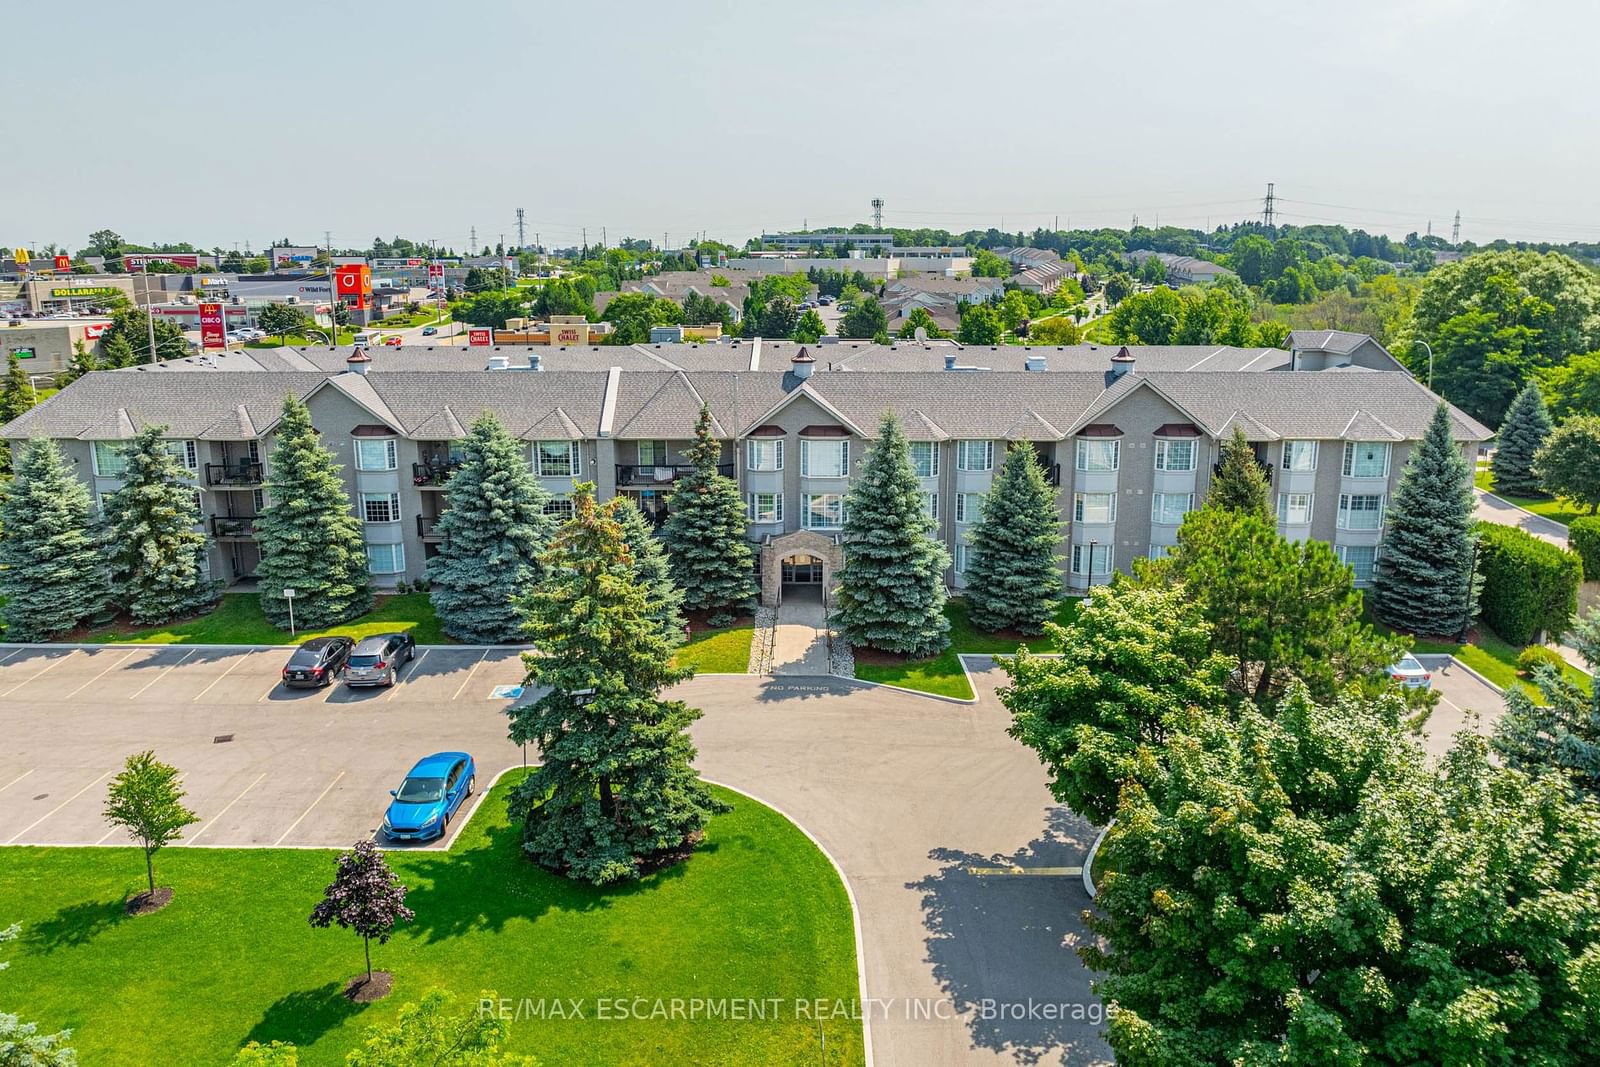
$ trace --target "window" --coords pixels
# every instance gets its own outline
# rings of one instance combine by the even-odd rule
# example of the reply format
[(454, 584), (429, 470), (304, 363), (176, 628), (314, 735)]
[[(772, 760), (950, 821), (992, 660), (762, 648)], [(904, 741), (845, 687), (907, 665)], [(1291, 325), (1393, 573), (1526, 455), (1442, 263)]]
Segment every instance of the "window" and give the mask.
[(1196, 441), (1192, 439), (1168, 439), (1158, 438), (1156, 442), (1155, 455), (1155, 469), (1165, 471), (1194, 471), (1196, 466)]
[(1074, 500), (1074, 517), (1076, 521), (1087, 523), (1114, 523), (1116, 518), (1116, 495), (1112, 493), (1076, 493)]
[(363, 471), (375, 471), (394, 470), (397, 466), (397, 447), (395, 439), (356, 438), (355, 443), (355, 452), (356, 468)]
[(938, 496), (937, 492), (926, 492), (922, 493), (925, 511), (929, 518), (936, 521), (939, 517)]
[(260, 514), (263, 510), (265, 506), (265, 498), (264, 491), (260, 489), (253, 490), (252, 499), (255, 513)]
[(748, 497), (748, 510), (750, 521), (760, 523), (783, 523), (783, 495), (776, 493), (750, 493)]
[(536, 457), (539, 477), (564, 477), (577, 476), (580, 472), (578, 445), (577, 441), (539, 441), (536, 447)]
[(993, 440), (963, 440), (957, 442), (957, 461), (958, 471), (990, 471), (993, 467)]
[(668, 465), (668, 453), (666, 441), (638, 441), (637, 446), (637, 464), (642, 466)]
[(193, 471), (198, 470), (196, 441), (188, 441), (168, 441), (164, 442), (165, 447), (168, 452), (177, 462), (188, 470)]
[(844, 522), (844, 497), (840, 494), (805, 494), (804, 526), (808, 529), (819, 530), (831, 530), (842, 529)]
[(1173, 552), (1174, 546), (1170, 545), (1156, 544), (1150, 545), (1149, 558), (1153, 560), (1160, 560), (1170, 558)]
[(1108, 472), (1118, 470), (1120, 447), (1120, 439), (1079, 439), (1076, 443), (1076, 470), (1088, 472)]
[(1193, 508), (1193, 494), (1157, 494), (1152, 495), (1152, 521), (1158, 524), (1169, 525), (1180, 524), (1184, 515)]
[(751, 471), (781, 471), (784, 467), (784, 443), (782, 439), (752, 439), (747, 442), (747, 469)]
[(1372, 580), (1374, 567), (1378, 552), (1378, 547), (1373, 545), (1340, 545), (1336, 547), (1339, 559), (1353, 569), (1355, 583), (1368, 583)]
[(801, 475), (812, 477), (846, 477), (849, 470), (849, 440), (817, 440), (801, 439)]
[(1277, 521), (1284, 525), (1309, 525), (1312, 517), (1313, 495), (1308, 493), (1279, 493), (1277, 504)]
[(1110, 574), (1111, 564), (1111, 546), (1107, 544), (1073, 544), (1071, 556), (1071, 571), (1075, 574), (1084, 574), (1091, 573), (1088, 568), (1092, 562), (1092, 573), (1098, 575)]
[(122, 453), (124, 445), (120, 442), (108, 441), (94, 441), (93, 446), (93, 462), (95, 474), (102, 477), (119, 477), (126, 471), (126, 459)]
[(402, 544), (378, 544), (370, 543), (365, 546), (368, 558), (370, 572), (374, 574), (391, 574), (400, 573), (405, 570), (404, 550)]
[(910, 456), (913, 467), (918, 477), (936, 477), (939, 473), (939, 457), (938, 446), (936, 442), (911, 442), (909, 446)]
[(959, 523), (977, 523), (981, 518), (984, 494), (972, 493), (957, 493), (956, 498), (956, 508), (955, 521)]
[(555, 517), (558, 521), (563, 522), (571, 520), (574, 514), (574, 506), (570, 497), (553, 497), (544, 505), (543, 513)]
[(954, 558), (954, 570), (958, 573), (964, 573), (967, 568), (969, 553), (969, 546), (964, 543), (959, 543), (955, 545)]
[(400, 521), (400, 499), (398, 493), (379, 494), (362, 493), (362, 502), (363, 520), (368, 523), (390, 523)]
[(1346, 442), (1344, 449), (1343, 474), (1348, 477), (1386, 477), (1389, 469), (1390, 445), (1386, 442)]
[(1318, 444), (1315, 440), (1288, 440), (1283, 443), (1282, 469), (1286, 471), (1303, 472), (1315, 471), (1317, 466)]
[(1384, 496), (1376, 494), (1341, 494), (1339, 503), (1338, 528), (1354, 530), (1378, 530), (1381, 526), (1384, 507)]

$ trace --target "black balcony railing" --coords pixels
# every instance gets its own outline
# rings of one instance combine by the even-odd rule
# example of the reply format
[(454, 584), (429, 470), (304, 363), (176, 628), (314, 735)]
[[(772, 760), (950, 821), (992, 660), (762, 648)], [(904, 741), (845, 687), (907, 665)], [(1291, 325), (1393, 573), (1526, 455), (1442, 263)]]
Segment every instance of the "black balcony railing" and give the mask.
[(264, 474), (263, 464), (258, 461), (245, 460), (220, 463), (209, 463), (205, 465), (206, 484), (213, 487), (222, 486), (257, 486), (263, 482)]
[[(660, 486), (669, 485), (679, 478), (691, 473), (695, 468), (687, 464), (668, 464), (656, 465), (636, 464), (636, 465), (616, 465), (616, 483), (619, 487), (626, 486)], [(732, 477), (734, 473), (734, 464), (718, 464), (718, 473), (727, 477)]]
[(439, 539), (442, 535), (436, 532), (435, 526), (440, 516), (417, 515), (416, 520), (419, 537), (426, 539)]
[(422, 487), (434, 487), (443, 486), (454, 472), (461, 464), (461, 460), (439, 459), (412, 464), (414, 485)]
[(257, 516), (222, 516), (214, 515), (209, 518), (213, 537), (219, 539), (255, 539), (254, 526)]
[[(1257, 460), (1256, 464), (1263, 473), (1268, 483), (1272, 482), (1274, 478), (1275, 467), (1273, 464)], [(1221, 476), (1222, 468), (1222, 463), (1213, 463), (1213, 477)]]
[(1050, 486), (1055, 487), (1059, 487), (1061, 483), (1061, 465), (1058, 463), (1052, 463), (1047, 470), (1047, 481)]

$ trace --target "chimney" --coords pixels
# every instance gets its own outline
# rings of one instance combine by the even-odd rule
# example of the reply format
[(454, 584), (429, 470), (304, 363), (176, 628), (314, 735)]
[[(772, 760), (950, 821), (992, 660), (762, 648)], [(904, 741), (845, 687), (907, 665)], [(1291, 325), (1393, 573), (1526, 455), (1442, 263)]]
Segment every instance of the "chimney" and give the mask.
[(1123, 345), (1110, 359), (1111, 366), (1108, 378), (1108, 384), (1133, 371), (1135, 366), (1136, 360), (1127, 347)]
[(1026, 371), (1047, 371), (1046, 357), (1041, 353), (1030, 352), (1026, 353), (1025, 366)]
[(946, 353), (944, 356), (944, 369), (947, 371), (952, 371), (956, 369), (957, 355), (953, 353)]
[(806, 347), (802, 346), (791, 360), (792, 371), (796, 378), (803, 380), (808, 379), (813, 373), (816, 360), (809, 353)]
[(503, 370), (509, 369), (510, 363), (509, 355), (497, 353), (489, 356), (485, 369), (490, 371)]
[(364, 347), (356, 347), (352, 353), (347, 359), (347, 371), (365, 376), (373, 359), (367, 354)]

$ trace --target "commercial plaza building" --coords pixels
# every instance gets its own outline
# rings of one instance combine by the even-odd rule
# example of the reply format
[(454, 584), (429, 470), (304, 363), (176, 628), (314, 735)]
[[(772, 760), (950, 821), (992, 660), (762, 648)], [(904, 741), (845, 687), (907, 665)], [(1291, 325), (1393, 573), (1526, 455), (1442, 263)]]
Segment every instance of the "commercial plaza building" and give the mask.
[[(1407, 457), (1439, 402), (1369, 337), (1326, 331), (1293, 335), (1290, 351), (1206, 346), (975, 348), (936, 343), (802, 345), (780, 342), (461, 350), (441, 348), (259, 350), (91, 374), (0, 430), (14, 444), (34, 435), (56, 439), (97, 497), (119, 485), (119, 446), (145, 425), (163, 425), (200, 494), (215, 576), (231, 582), (249, 578), (259, 558), (252, 523), (264, 505), (276, 421), (286, 392), (304, 397), (324, 442), (340, 462), (351, 505), (364, 522), (371, 568), (379, 585), (420, 577), (439, 542), (435, 528), (462, 439), (479, 412), (492, 411), (525, 446), (532, 470), (565, 514), (574, 482), (595, 481), (601, 499), (625, 494), (656, 520), (665, 517), (668, 491), (682, 474), (697, 412), (706, 404), (723, 445), (723, 471), (736, 479), (749, 507), (765, 599), (775, 601), (786, 581), (829, 582), (840, 561), (844, 498), (886, 410), (897, 413), (906, 430), (928, 510), (953, 558), (949, 584), (962, 587), (970, 533), (1009, 445), (1034, 448), (1056, 493), (1064, 529), (1063, 581), (1078, 589), (1172, 546), (1182, 515), (1205, 499), (1222, 440), (1241, 428), (1271, 480), (1281, 532), (1330, 542), (1365, 582), (1378, 552), (1385, 509)], [(1491, 431), (1454, 410), (1456, 439), (1470, 453)]]

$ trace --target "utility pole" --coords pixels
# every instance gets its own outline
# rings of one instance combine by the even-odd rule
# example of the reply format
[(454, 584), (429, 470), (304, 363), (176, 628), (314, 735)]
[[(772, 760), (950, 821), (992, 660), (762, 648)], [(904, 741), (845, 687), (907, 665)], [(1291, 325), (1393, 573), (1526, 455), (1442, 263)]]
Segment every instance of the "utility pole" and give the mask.
[(524, 209), (518, 207), (515, 211), (519, 250), (526, 248), (524, 224)]
[(602, 230), (602, 238), (601, 247), (604, 248), (608, 247), (608, 242), (606, 229), (603, 225)]
[(1137, 213), (1135, 211), (1132, 215), (1131, 220), (1130, 230), (1137, 229), (1139, 225), (1139, 221)]
[(1274, 183), (1268, 182), (1266, 196), (1264, 200), (1263, 223), (1264, 228), (1271, 229), (1275, 224), (1275, 211), (1276, 203)]
[(1455, 213), (1452, 232), (1451, 242), (1453, 246), (1458, 246), (1460, 242), (1460, 227), (1461, 215), (1459, 209)]

